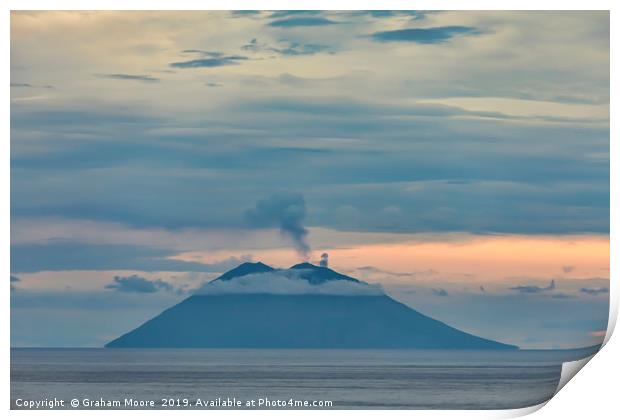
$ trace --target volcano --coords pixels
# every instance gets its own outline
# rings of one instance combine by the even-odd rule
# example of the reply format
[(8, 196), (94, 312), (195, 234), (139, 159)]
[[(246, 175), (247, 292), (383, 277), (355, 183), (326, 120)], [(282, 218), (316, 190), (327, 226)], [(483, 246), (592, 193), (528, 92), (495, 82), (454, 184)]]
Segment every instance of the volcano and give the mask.
[[(282, 271), (259, 262), (243, 264), (213, 280), (200, 291), (133, 330), (108, 343), (105, 347), (118, 348), (288, 348), (389, 349), (460, 349), (513, 350), (517, 347), (466, 333), (427, 316), (399, 302), (365, 282), (324, 267), (302, 262)], [(288, 293), (282, 290), (271, 292), (267, 290), (248, 293), (240, 292), (234, 283), (248, 284), (267, 281), (273, 277), (304, 283), (304, 293)], [(219, 293), (208, 294), (210, 285), (218, 286)], [(230, 284), (230, 292), (225, 291)], [(347, 286), (335, 288), (330, 286)]]

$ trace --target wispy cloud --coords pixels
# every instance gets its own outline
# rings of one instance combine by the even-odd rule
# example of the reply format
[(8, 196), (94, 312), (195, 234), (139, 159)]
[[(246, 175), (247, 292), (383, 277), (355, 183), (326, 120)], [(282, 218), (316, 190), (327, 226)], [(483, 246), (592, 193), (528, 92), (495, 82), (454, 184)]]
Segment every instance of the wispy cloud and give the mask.
[(547, 291), (554, 290), (556, 287), (555, 280), (551, 280), (549, 286), (545, 287), (541, 287), (533, 285), (519, 285), (521, 286), (510, 287), (510, 290), (514, 290), (519, 292), (522, 293), (539, 293)]
[[(202, 58), (185, 61), (170, 63), (169, 66), (175, 68), (209, 68), (225, 66), (239, 64), (239, 62), (249, 59), (247, 57), (239, 55), (224, 55), (220, 53), (204, 52), (206, 56)], [(199, 50), (184, 50), (186, 51), (199, 52)]]
[(359, 271), (367, 273), (384, 274), (389, 276), (402, 277), (408, 277), (412, 276), (416, 274), (415, 272), (395, 272), (381, 269), (377, 267), (371, 266), (364, 266), (360, 267), (356, 267), (356, 271)]
[(333, 53), (329, 46), (317, 44), (307, 44), (291, 43), (287, 46), (282, 48), (272, 48), (272, 52), (273, 51), (282, 55), (288, 56), (311, 55), (320, 53), (325, 52)]
[(182, 54), (199, 54), (208, 57), (220, 57), (225, 55), (224, 53), (215, 51), (210, 51), (199, 49), (186, 49), (181, 51)]
[(446, 289), (440, 288), (433, 288), (431, 290), (434, 296), (445, 297), (449, 296), (449, 294)]
[(425, 11), (403, 10), (368, 10), (364, 11), (355, 11), (350, 14), (354, 16), (367, 15), (379, 19), (386, 18), (390, 18), (398, 16), (410, 17), (412, 21), (421, 20), (425, 18), (427, 14), (432, 13), (438, 13), (438, 11)]
[(293, 56), (312, 55), (324, 52), (334, 53), (334, 52), (328, 45), (314, 44), (309, 44), (294, 42), (289, 42), (282, 46), (272, 46), (259, 42), (258, 38), (254, 38), (240, 48), (245, 51), (258, 52), (270, 52), (285, 56)]
[(321, 15), (324, 11), (316, 10), (280, 10), (274, 11), (269, 15), (269, 18), (275, 19), (304, 16), (316, 16)]
[(132, 74), (116, 73), (111, 74), (96, 74), (97, 77), (111, 79), (120, 80), (135, 81), (151, 83), (159, 82), (161, 79), (148, 75)]
[(253, 10), (236, 10), (230, 12), (231, 16), (236, 18), (243, 17), (250, 17), (257, 16), (261, 14), (261, 11)]
[(181, 289), (177, 289), (171, 284), (160, 279), (151, 280), (135, 275), (126, 277), (116, 276), (114, 279), (113, 283), (106, 285), (105, 288), (125, 293), (154, 293), (159, 291), (172, 292), (176, 291), (181, 293)]
[(268, 26), (280, 28), (296, 27), (319, 26), (333, 25), (339, 23), (323, 17), (295, 17), (293, 18), (281, 19), (270, 22)]
[(10, 87), (21, 88), (38, 88), (49, 89), (53, 89), (53, 85), (39, 85), (28, 83), (10, 83)]
[(605, 287), (601, 287), (597, 288), (581, 288), (579, 292), (593, 296), (595, 296), (603, 294), (608, 294), (609, 292), (609, 288)]
[(376, 41), (383, 42), (412, 42), (422, 44), (438, 44), (446, 42), (458, 35), (473, 35), (481, 33), (476, 28), (463, 26), (447, 26), (443, 27), (421, 28), (404, 29), (372, 33), (371, 38)]

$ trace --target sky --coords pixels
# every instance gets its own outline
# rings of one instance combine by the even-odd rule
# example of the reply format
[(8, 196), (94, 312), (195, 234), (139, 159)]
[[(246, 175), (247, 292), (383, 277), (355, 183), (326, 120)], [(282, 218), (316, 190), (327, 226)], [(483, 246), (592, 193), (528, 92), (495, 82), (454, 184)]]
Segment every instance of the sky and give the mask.
[(11, 19), (11, 344), (15, 346), (100, 346), (182, 300), (205, 282), (247, 260), (284, 268), (305, 259), (315, 263), (327, 251), (332, 269), (378, 285), (398, 300), (463, 330), (527, 348), (575, 348), (601, 342), (609, 313), (609, 13), (603, 12), (260, 11), (254, 12), (56, 12), (12, 12)]

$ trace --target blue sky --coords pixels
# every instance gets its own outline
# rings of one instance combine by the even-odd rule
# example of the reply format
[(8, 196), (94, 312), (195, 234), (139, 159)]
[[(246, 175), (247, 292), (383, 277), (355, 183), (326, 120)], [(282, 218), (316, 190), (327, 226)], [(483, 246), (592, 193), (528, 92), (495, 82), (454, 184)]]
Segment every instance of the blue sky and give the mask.
[[(180, 299), (178, 290), (188, 290), (242, 261), (272, 258), (268, 263), (284, 265), (297, 259), (294, 247), (316, 260), (321, 251), (415, 241), (454, 241), (446, 238), (527, 237), (608, 240), (609, 226), (609, 14), (604, 12), (262, 12), (250, 13), (212, 12), (15, 12), (11, 20), (11, 224), (13, 308), (13, 345), (99, 345), (121, 332), (120, 319), (140, 322)], [(588, 321), (555, 337), (541, 323), (525, 328), (520, 343), (539, 347), (589, 344), (591, 333), (605, 328), (608, 295), (581, 293), (581, 288), (604, 288), (608, 281), (608, 254), (579, 263), (558, 257), (543, 270), (530, 259), (526, 267), (508, 266), (502, 275), (471, 271), (475, 279), (463, 279), (438, 264), (408, 267), (406, 272), (436, 271), (432, 278), (379, 275), (375, 279), (400, 289), (428, 292), (430, 297), (413, 301), (441, 319), (458, 319), (463, 310), (455, 303), (448, 310), (440, 298), (459, 299), (460, 305), (491, 308), (507, 299), (533, 300), (510, 287), (544, 286), (554, 277), (563, 276), (558, 285), (577, 307), (592, 307), (591, 317), (557, 319), (569, 326)], [(114, 286), (114, 278), (135, 276), (173, 287), (142, 287), (153, 292), (131, 295)], [(116, 310), (98, 312), (85, 306), (67, 311), (81, 293)], [(479, 288), (481, 280), (498, 286), (488, 304), (462, 290)], [(545, 317), (553, 317), (571, 303), (549, 297), (548, 306), (531, 303)], [(56, 322), (56, 338), (23, 332), (24, 326)], [(351, 272), (366, 264), (332, 259), (340, 270)], [(402, 264), (385, 261), (382, 272), (402, 271)], [(503, 320), (510, 325), (522, 314), (508, 309)], [(473, 318), (462, 327), (479, 330), (478, 320)], [(480, 331), (497, 337), (502, 325)], [(69, 329), (74, 314), (87, 321)], [(69, 302), (60, 310), (57, 300)], [(568, 274), (563, 266), (577, 267)]]

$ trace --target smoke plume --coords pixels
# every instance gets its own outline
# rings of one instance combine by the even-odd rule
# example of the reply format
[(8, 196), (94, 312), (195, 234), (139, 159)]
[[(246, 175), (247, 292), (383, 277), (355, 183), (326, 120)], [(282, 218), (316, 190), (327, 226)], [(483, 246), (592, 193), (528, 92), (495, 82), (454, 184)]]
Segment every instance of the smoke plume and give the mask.
[(306, 241), (308, 230), (302, 225), (306, 215), (306, 209), (304, 197), (299, 194), (276, 194), (268, 198), (260, 200), (256, 203), (255, 208), (249, 210), (245, 213), (247, 221), (254, 227), (264, 228), (271, 227), (278, 227), (283, 235), (287, 236), (292, 239), (296, 251), (307, 261), (310, 251), (310, 247)]
[(319, 264), (322, 267), (328, 267), (328, 260), (329, 256), (327, 253), (323, 253), (321, 256), (321, 258)]

